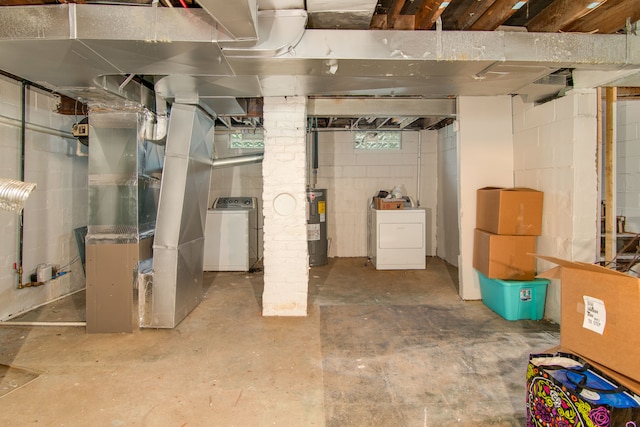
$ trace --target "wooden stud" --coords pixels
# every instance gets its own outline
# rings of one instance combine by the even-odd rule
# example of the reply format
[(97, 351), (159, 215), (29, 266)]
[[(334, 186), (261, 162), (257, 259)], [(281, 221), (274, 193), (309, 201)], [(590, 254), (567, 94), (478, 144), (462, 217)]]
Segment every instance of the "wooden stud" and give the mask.
[(606, 101), (605, 126), (605, 217), (605, 262), (612, 261), (616, 254), (617, 249), (616, 226), (616, 155), (615, 144), (616, 134), (615, 130), (616, 124), (616, 87), (607, 87), (605, 90)]

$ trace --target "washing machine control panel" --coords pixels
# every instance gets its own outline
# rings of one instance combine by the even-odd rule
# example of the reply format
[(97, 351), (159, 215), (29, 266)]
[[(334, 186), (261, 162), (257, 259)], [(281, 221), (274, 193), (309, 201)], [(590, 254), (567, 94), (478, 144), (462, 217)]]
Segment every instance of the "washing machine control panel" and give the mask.
[(257, 203), (256, 198), (252, 197), (221, 197), (215, 200), (213, 205), (213, 209), (254, 209)]

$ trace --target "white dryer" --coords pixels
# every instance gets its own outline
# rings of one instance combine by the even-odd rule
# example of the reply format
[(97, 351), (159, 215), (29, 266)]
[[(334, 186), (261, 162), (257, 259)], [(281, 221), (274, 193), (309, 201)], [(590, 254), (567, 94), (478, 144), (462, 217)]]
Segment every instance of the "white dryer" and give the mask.
[(247, 271), (258, 261), (258, 236), (257, 213), (257, 199), (252, 197), (219, 197), (214, 203), (211, 209), (207, 211), (205, 230), (204, 253), (203, 271)]
[(426, 269), (426, 209), (412, 207), (396, 210), (380, 210), (370, 207), (368, 214), (368, 256), (375, 268), (379, 270), (406, 269)]

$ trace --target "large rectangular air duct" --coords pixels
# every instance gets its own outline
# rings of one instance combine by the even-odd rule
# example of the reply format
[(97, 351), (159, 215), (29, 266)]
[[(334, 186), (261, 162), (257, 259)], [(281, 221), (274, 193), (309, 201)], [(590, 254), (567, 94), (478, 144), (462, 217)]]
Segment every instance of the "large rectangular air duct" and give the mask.
[(203, 295), (203, 276), (204, 230), (210, 185), (214, 135), (214, 119), (195, 106), (174, 104), (171, 111), (160, 195), (155, 238), (153, 248), (153, 262), (152, 273), (140, 280), (139, 297), (140, 327), (173, 328), (201, 302)]

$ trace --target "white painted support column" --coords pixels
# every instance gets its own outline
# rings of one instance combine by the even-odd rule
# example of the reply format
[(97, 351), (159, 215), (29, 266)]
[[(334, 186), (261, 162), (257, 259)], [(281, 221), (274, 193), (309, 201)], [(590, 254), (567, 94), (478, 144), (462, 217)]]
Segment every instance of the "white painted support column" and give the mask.
[(458, 134), (459, 142), (458, 161), (459, 183), (460, 247), (459, 273), (460, 285), (459, 289), (460, 297), (466, 300), (481, 299), (478, 276), (473, 267), (473, 243), (476, 218), (476, 190), (488, 186), (513, 187), (513, 159), (512, 113), (510, 96), (487, 96), (485, 97), (459, 97), (457, 109), (459, 128)]
[(263, 111), (265, 134), (265, 151), (262, 166), (263, 182), (264, 244), (264, 273), (263, 316), (307, 316), (308, 275), (309, 270), (306, 219), (306, 97), (265, 97)]

